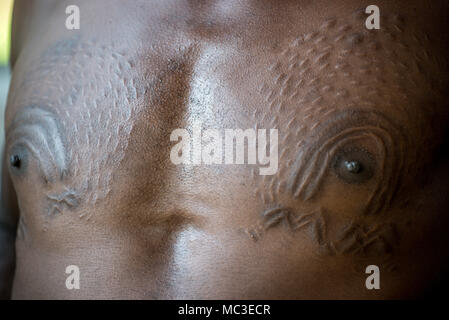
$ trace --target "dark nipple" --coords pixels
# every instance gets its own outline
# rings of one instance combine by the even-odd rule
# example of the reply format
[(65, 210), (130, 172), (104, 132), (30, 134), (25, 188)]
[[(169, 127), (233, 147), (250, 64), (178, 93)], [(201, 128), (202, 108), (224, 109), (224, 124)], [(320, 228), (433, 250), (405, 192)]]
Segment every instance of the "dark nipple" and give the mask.
[(19, 156), (17, 155), (12, 155), (10, 158), (10, 162), (11, 166), (16, 167), (14, 168), (20, 169), (21, 165), (21, 160)]

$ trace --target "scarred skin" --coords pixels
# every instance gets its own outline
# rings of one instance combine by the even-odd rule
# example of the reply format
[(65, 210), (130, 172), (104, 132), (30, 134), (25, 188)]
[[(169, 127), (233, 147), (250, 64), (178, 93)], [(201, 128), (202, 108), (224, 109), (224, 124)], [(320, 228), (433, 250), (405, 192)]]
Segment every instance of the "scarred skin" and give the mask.
[[(446, 149), (448, 114), (448, 70), (447, 1), (377, 1), (381, 12), (381, 30), (366, 30), (366, 2), (353, 0), (329, 1), (99, 1), (69, 1), (18, 1), (14, 14), (13, 47), (13, 76), (5, 119), (6, 134), (3, 221), (17, 222), (16, 261), (12, 298), (111, 299), (249, 299), (379, 299), (416, 297), (428, 292), (444, 273), (447, 263), (448, 188), (449, 174)], [(245, 165), (184, 166), (170, 162), (171, 132), (177, 128), (190, 128), (195, 121), (201, 121), (204, 128), (277, 128), (279, 132), (279, 171), (273, 176), (259, 176), (257, 166)], [(65, 6), (76, 3), (81, 9), (81, 30), (65, 29)], [(365, 289), (365, 267), (377, 264), (381, 273), (381, 290)], [(81, 273), (81, 290), (66, 290), (67, 265), (78, 265)], [(350, 175), (341, 168), (342, 161), (356, 159), (366, 168), (363, 174)], [(10, 158), (21, 159), (20, 167)]]

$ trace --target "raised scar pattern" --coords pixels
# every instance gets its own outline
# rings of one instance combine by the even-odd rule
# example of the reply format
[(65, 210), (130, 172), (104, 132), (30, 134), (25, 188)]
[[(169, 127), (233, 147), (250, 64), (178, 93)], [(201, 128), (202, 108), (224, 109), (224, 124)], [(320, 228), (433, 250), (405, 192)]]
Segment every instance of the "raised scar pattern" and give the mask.
[[(139, 41), (134, 43), (136, 50), (129, 50), (130, 43), (113, 42), (109, 43), (96, 39), (87, 39), (83, 36), (77, 36), (62, 40), (49, 47), (36, 61), (31, 61), (27, 69), (27, 76), (12, 90), (11, 104), (20, 106), (33, 105), (41, 105), (52, 111), (59, 122), (67, 138), (66, 151), (70, 173), (70, 178), (57, 185), (45, 195), (50, 202), (57, 203), (59, 208), (73, 208), (87, 205), (89, 209), (80, 211), (79, 217), (89, 220), (96, 210), (90, 209), (110, 194), (115, 169), (120, 165), (126, 153), (132, 130), (137, 119), (136, 114), (147, 110), (148, 106), (165, 103), (167, 91), (164, 87), (173, 75), (183, 72), (192, 47), (183, 47), (176, 51), (170, 59), (166, 59), (158, 46), (145, 49)], [(157, 64), (154, 69), (148, 70), (147, 58), (150, 54), (156, 58), (163, 56), (162, 67)], [(63, 194), (67, 195), (64, 201), (57, 200)], [(142, 60), (146, 61), (144, 66), (136, 66)], [(75, 203), (71, 195), (75, 194)]]
[[(296, 211), (291, 208), (278, 207), (268, 209), (262, 213), (262, 218), (260, 223), (253, 227), (245, 230), (247, 234), (252, 240), (257, 241), (270, 229), (278, 226), (282, 224), (288, 230), (294, 232), (307, 230), (312, 239), (317, 243), (320, 248), (320, 252), (331, 255), (339, 254), (344, 255), (350, 254), (355, 255), (381, 255), (391, 257), (394, 251), (394, 247), (399, 244), (400, 238), (397, 224), (391, 222), (387, 222), (374, 225), (367, 224), (363, 220), (351, 221), (347, 226), (342, 229), (336, 237), (332, 238), (328, 235), (328, 215), (334, 214), (321, 207), (307, 212)], [(385, 260), (392, 268), (396, 267), (390, 258)]]
[[(37, 119), (47, 119), (47, 127), (56, 134), (56, 124), (60, 134), (63, 128), (66, 139), (60, 143), (53, 139), (42, 139), (39, 146), (28, 144), (32, 151), (38, 153), (39, 165), (52, 165), (44, 168), (45, 176), (52, 176), (51, 183), (56, 181), (53, 176), (48, 174), (56, 167), (65, 172), (66, 179), (61, 179), (46, 196), (49, 202), (47, 212), (49, 216), (67, 209), (75, 208), (82, 204), (94, 205), (109, 193), (113, 167), (121, 161), (132, 126), (129, 121), (135, 108), (136, 101), (144, 98), (145, 88), (141, 85), (132, 60), (124, 55), (114, 44), (106, 46), (95, 40), (81, 40), (80, 35), (59, 41), (45, 51), (38, 60), (30, 66), (24, 79), (14, 91), (11, 100), (14, 105), (44, 106), (46, 108), (22, 109), (14, 121), (22, 121), (23, 116)], [(45, 152), (45, 144), (59, 143), (58, 152)], [(52, 158), (46, 161), (42, 153)], [(64, 136), (55, 134), (54, 138)], [(59, 123), (53, 120), (48, 119), (58, 119)], [(55, 149), (52, 145), (48, 147)]]
[[(331, 18), (323, 22), (318, 30), (300, 36), (285, 45), (268, 69), (273, 74), (273, 83), (265, 82), (259, 88), (260, 94), (265, 97), (266, 105), (264, 110), (256, 109), (252, 114), (259, 127), (269, 124), (280, 125), (277, 121), (287, 115), (287, 125), (280, 126), (280, 160), (279, 175), (272, 177), (253, 177), (259, 181), (255, 192), (269, 212), (274, 212), (274, 216), (266, 219), (266, 212), (261, 213), (260, 221), (248, 232), (255, 241), (267, 230), (278, 226), (294, 215), (292, 209), (283, 209), (278, 199), (287, 194), (293, 199), (309, 202), (319, 196), (318, 192), (331, 157), (332, 147), (345, 140), (366, 137), (372, 140), (377, 148), (376, 157), (380, 159), (379, 170), (382, 174), (366, 204), (364, 212), (368, 214), (378, 213), (391, 206), (396, 194), (400, 189), (402, 176), (414, 169), (422, 157), (404, 132), (407, 130), (382, 113), (375, 111), (376, 101), (391, 109), (392, 113), (401, 112), (410, 123), (422, 123), (426, 112), (421, 108), (416, 108), (411, 112), (404, 109), (421, 100), (414, 90), (418, 87), (425, 88), (431, 97), (440, 98), (446, 86), (441, 79), (448, 79), (440, 70), (447, 70), (447, 62), (429, 52), (430, 38), (425, 31), (415, 30), (409, 26), (405, 29), (406, 21), (398, 15), (386, 13), (383, 32), (373, 33), (363, 29), (365, 16), (363, 10), (359, 10), (342, 25), (338, 19)], [(355, 254), (381, 243), (387, 248), (385, 237), (364, 238), (364, 218), (354, 224), (362, 228), (355, 238), (358, 242), (348, 245), (350, 238), (329, 240), (329, 245), (335, 253)], [(299, 230), (315, 225), (309, 217), (298, 222)], [(346, 84), (364, 91), (364, 96), (347, 89)], [(400, 60), (400, 56), (413, 56), (412, 62)], [(351, 113), (357, 120), (346, 126), (345, 121), (351, 118)], [(396, 97), (389, 94), (388, 87), (396, 89)], [(338, 126), (340, 130), (332, 132), (332, 125)], [(374, 224), (381, 229), (385, 223)], [(352, 249), (345, 248), (342, 242)]]
[(37, 159), (40, 159), (39, 164), (44, 179), (48, 182), (52, 182), (58, 179), (63, 179), (68, 173), (69, 161), (67, 157), (65, 137), (62, 134), (61, 129), (52, 112), (38, 105), (35, 105), (24, 108), (21, 112), (14, 120), (8, 133), (6, 139), (8, 145), (11, 146), (18, 144), (23, 144), (32, 152)]
[(369, 200), (366, 207), (366, 213), (375, 213), (390, 204), (402, 173), (404, 160), (406, 138), (401, 129), (390, 120), (375, 110), (348, 110), (330, 113), (330, 119), (317, 126), (304, 140), (304, 144), (300, 151), (292, 168), (292, 173), (288, 184), (293, 197), (308, 201), (316, 194), (325, 173), (329, 168), (332, 157), (338, 148), (349, 140), (365, 136), (374, 140), (378, 144), (379, 176), (376, 188)]
[(80, 203), (80, 195), (75, 191), (66, 189), (65, 191), (57, 194), (50, 194), (46, 197), (50, 200), (50, 205), (48, 211), (48, 215), (52, 215), (63, 212), (64, 209), (67, 208), (71, 209), (77, 207)]
[[(80, 196), (75, 190), (68, 190), (66, 186), (63, 191), (58, 192), (55, 186), (60, 184), (65, 185), (69, 184), (72, 173), (69, 166), (70, 162), (67, 153), (67, 144), (65, 135), (61, 127), (54, 114), (48, 109), (41, 106), (33, 105), (23, 109), (13, 121), (7, 135), (7, 144), (10, 149), (18, 145), (23, 145), (29, 150), (37, 161), (39, 168), (39, 173), (47, 186), (51, 186), (53, 193), (46, 195), (49, 204), (47, 210), (47, 215), (52, 216), (63, 211), (64, 208), (72, 209), (78, 206), (80, 202)], [(20, 228), (25, 229), (25, 224), (22, 220)]]

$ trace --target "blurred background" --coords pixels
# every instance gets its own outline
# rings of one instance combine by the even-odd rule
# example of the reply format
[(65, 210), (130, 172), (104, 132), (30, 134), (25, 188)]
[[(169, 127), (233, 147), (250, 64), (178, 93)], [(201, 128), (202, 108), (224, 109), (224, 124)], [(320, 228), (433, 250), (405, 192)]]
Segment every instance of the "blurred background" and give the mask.
[[(10, 77), (9, 59), (10, 47), (10, 33), (12, 10), (13, 4), (13, 0), (0, 0), (0, 116), (0, 146), (3, 150), (4, 136), (4, 113), (6, 102), (9, 85)], [(0, 165), (1, 163), (1, 156), (0, 158)]]

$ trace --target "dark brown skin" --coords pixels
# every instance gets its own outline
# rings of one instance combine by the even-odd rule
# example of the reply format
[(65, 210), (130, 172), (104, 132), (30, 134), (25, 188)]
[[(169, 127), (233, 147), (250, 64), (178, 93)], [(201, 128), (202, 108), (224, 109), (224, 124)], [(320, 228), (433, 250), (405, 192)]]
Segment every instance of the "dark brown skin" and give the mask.
[[(448, 1), (376, 1), (381, 11), (381, 30), (366, 30), (364, 8), (371, 3), (353, 0), (329, 1), (111, 1), (77, 1), (81, 11), (81, 30), (66, 31), (64, 9), (75, 1), (26, 1), (17, 1), (14, 13), (13, 46), (13, 77), (5, 119), (6, 136), (4, 197), (2, 218), (12, 225), (18, 220), (13, 298), (114, 298), (159, 299), (185, 298), (212, 299), (246, 298), (257, 299), (374, 299), (418, 297), (432, 288), (442, 275), (447, 264), (449, 168), (445, 151), (448, 117), (448, 15)], [(273, 176), (259, 176), (257, 167), (226, 165), (188, 167), (170, 162), (170, 133), (177, 128), (189, 128), (195, 120), (210, 128), (279, 128), (279, 171)], [(65, 289), (65, 267), (78, 264), (81, 272), (81, 290)], [(365, 289), (365, 267), (372, 264), (380, 266), (381, 290)], [(340, 167), (343, 160), (356, 158), (368, 170), (362, 175), (349, 175)], [(10, 164), (10, 156), (20, 155), (21, 165)]]

